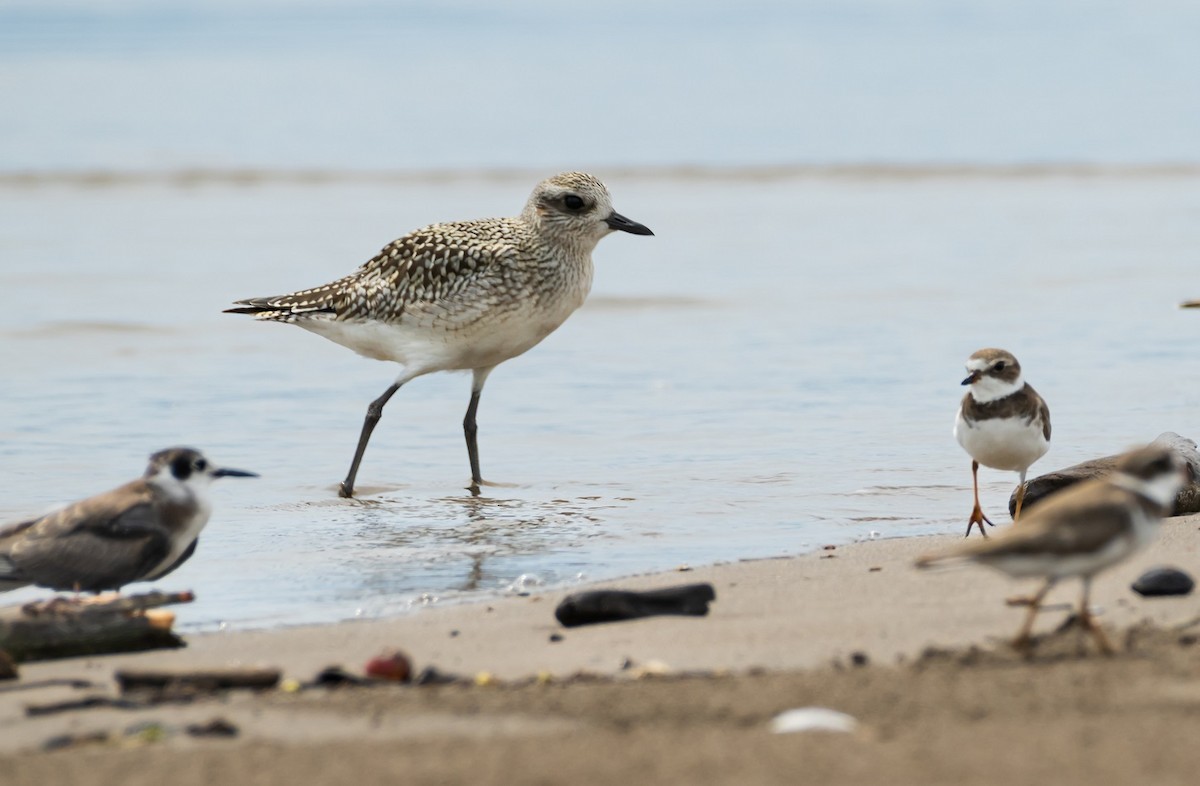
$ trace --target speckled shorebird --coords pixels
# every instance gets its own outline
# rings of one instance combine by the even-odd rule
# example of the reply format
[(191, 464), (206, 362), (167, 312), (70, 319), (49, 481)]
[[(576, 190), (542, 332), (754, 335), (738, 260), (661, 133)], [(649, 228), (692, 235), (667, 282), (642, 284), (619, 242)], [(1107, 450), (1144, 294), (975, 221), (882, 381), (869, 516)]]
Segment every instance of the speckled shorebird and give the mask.
[(967, 537), (977, 523), (981, 533), (987, 537), (983, 524), (993, 525), (981, 510), (978, 488), (978, 470), (980, 464), (996, 469), (1019, 472), (1020, 476), (1014, 522), (1020, 518), (1027, 469), (1048, 451), (1051, 429), (1049, 410), (1045, 402), (1023, 378), (1020, 365), (1012, 354), (1002, 349), (986, 348), (972, 354), (965, 365), (970, 375), (961, 382), (970, 388), (962, 401), (956, 417), (954, 436), (972, 458), (974, 504), (966, 532)]
[(213, 479), (223, 477), (255, 477), (254, 473), (214, 466), (195, 449), (178, 447), (153, 453), (144, 476), (117, 488), (83, 500), (41, 517), (0, 529), (0, 592), (32, 584), (58, 590), (91, 591), (117, 590), (131, 582), (155, 580), (170, 573), (192, 556), (212, 510), (208, 488)]
[(1096, 574), (1127, 558), (1151, 541), (1163, 516), (1170, 514), (1178, 493), (1189, 477), (1185, 460), (1168, 447), (1153, 445), (1130, 452), (1118, 459), (1114, 471), (1105, 477), (1081, 482), (1047, 499), (1029, 512), (1020, 527), (1014, 527), (989, 540), (961, 544), (942, 553), (923, 556), (917, 562), (918, 568), (967, 561), (990, 566), (1016, 578), (1044, 578), (1043, 587), (1028, 601), (1029, 611), (1012, 645), (1026, 651), (1032, 644), (1031, 633), (1034, 619), (1045, 596), (1059, 580), (1079, 576), (1083, 584), (1078, 622), (1093, 634), (1102, 652), (1113, 650), (1088, 608), (1091, 583)]
[(525, 353), (559, 327), (586, 299), (593, 277), (592, 251), (601, 238), (615, 230), (650, 236), (652, 230), (614, 211), (608, 190), (596, 177), (568, 171), (537, 184), (520, 216), (436, 224), (412, 232), (390, 243), (354, 273), (329, 284), (285, 295), (242, 300), (226, 312), (252, 314), (257, 319), (295, 324), (371, 358), (397, 362), (405, 367), (394, 383), (369, 405), (352, 463), (338, 494), (352, 497), (357, 473), (373, 430), (387, 402), (408, 380), (442, 370), (472, 370), (471, 397), (463, 423), (472, 475), (471, 492), (478, 495), (481, 477), (476, 436), (476, 415), (481, 392), (488, 376), (499, 363)]

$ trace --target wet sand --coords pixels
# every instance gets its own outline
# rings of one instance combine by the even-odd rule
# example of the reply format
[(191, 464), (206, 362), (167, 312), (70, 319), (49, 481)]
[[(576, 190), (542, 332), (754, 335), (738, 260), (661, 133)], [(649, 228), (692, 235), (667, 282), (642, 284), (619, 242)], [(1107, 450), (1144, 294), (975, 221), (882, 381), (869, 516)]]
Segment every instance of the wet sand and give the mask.
[[(1029, 587), (980, 568), (924, 573), (910, 567), (916, 555), (958, 540), (953, 536), (872, 541), (787, 559), (752, 561), (605, 583), (629, 589), (709, 580), (718, 596), (708, 618), (657, 618), (572, 629), (558, 627), (552, 611), (565, 592), (499, 598), (420, 612), (391, 620), (258, 632), (194, 635), (184, 650), (24, 665), (21, 681), (80, 676), (101, 686), (90, 690), (56, 688), (0, 693), (0, 762), (7, 783), (294, 782), (579, 783), (644, 782), (1007, 783), (1046, 780), (1062, 783), (1192, 782), (1200, 756), (1191, 743), (1200, 702), (1200, 626), (1186, 626), (1200, 614), (1195, 597), (1142, 600), (1127, 585), (1149, 565), (1172, 564), (1200, 576), (1200, 516), (1169, 519), (1154, 547), (1099, 579), (1092, 599), (1121, 654), (1103, 658), (1073, 630), (1051, 633), (1067, 616), (1053, 604), (1076, 602), (1077, 586), (1058, 588), (1036, 630), (1048, 636), (1031, 662), (1015, 656), (1003, 641), (1015, 631), (1023, 612), (1002, 602)], [(113, 690), (108, 683), (116, 667), (190, 668), (272, 664), (302, 682), (332, 663), (355, 671), (385, 646), (403, 648), (422, 666), (472, 677), (484, 671), (495, 677), (491, 685), (393, 686), (244, 694), (137, 710), (93, 709), (26, 719), (24, 706)], [(811, 705), (835, 708), (859, 719), (857, 733), (773, 735), (769, 720), (786, 709)], [(162, 724), (168, 734), (151, 744), (128, 739), (41, 752), (45, 740), (64, 733), (119, 732), (147, 720)], [(220, 716), (240, 728), (237, 739), (199, 740), (172, 731)]]

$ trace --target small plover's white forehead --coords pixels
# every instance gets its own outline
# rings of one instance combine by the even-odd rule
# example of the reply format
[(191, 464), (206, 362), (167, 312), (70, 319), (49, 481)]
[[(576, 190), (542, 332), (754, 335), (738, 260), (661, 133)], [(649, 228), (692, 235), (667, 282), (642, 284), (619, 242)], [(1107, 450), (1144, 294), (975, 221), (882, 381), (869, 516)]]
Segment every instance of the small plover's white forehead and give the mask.
[(986, 348), (977, 351), (970, 356), (966, 363), (966, 368), (970, 371), (986, 371), (1002, 360), (1008, 366), (1020, 366), (1014, 356), (1006, 350), (993, 348)]

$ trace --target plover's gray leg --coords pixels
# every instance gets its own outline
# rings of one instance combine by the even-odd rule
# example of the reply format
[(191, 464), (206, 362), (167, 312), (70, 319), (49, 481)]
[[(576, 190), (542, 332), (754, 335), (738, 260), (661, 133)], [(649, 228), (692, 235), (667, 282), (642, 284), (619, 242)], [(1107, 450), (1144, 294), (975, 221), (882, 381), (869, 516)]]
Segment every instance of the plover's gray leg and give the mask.
[(988, 537), (983, 525), (986, 522), (990, 527), (995, 525), (983, 514), (979, 499), (978, 484), (978, 480), (977, 476), (979, 465), (978, 461), (972, 460), (972, 468), (974, 495), (974, 507), (968, 522), (968, 525), (965, 537), (969, 537), (973, 526), (978, 524), (980, 531), (984, 538)]
[(473, 495), (477, 496), (480, 492), (479, 486), (484, 482), (481, 475), (479, 456), (477, 442), (477, 429), (476, 416), (482, 390), (488, 376), (495, 366), (473, 370), (472, 396), (463, 422), (464, 433), (468, 451), (472, 475), (472, 483), (468, 488)]
[(346, 498), (352, 498), (356, 475), (371, 435), (382, 415), (383, 408), (390, 399), (400, 388), (405, 383), (397, 382), (392, 385), (378, 398), (369, 405), (353, 460), (346, 478), (342, 483), (339, 489), (339, 496)]

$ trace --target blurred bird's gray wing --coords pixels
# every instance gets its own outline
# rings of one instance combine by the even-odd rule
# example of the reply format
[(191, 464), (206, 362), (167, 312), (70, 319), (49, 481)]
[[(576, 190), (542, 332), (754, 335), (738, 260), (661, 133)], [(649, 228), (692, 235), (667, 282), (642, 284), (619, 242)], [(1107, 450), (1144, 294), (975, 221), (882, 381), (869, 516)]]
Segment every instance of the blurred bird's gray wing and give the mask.
[(112, 494), (83, 501), (35, 522), (8, 552), (8, 558), (22, 575), (32, 583), (58, 590), (98, 591), (114, 589), (141, 579), (170, 552), (169, 538), (159, 524), (152, 504), (147, 501), (113, 510)]
[(37, 518), (7, 526), (0, 530), (0, 592), (7, 592), (27, 585), (32, 582), (11, 559), (11, 550), (14, 544), (19, 541), (21, 535), (38, 522)]
[(224, 312), (250, 314), (261, 320), (287, 322), (321, 319), (352, 320), (388, 315), (395, 320), (411, 310), (435, 309), (453, 302), (456, 308), (487, 305), (471, 292), (481, 277), (494, 274), (497, 267), (517, 257), (520, 231), (512, 219), (490, 219), (485, 220), (436, 224), (416, 230), (390, 243), (352, 274), (329, 284), (284, 295), (241, 300)]
[(992, 549), (979, 548), (981, 558), (1027, 553), (1052, 554), (1067, 557), (1098, 552), (1125, 538), (1134, 539), (1134, 512), (1142, 503), (1130, 493), (1102, 481), (1090, 481), (1075, 485), (1046, 500), (1000, 537), (992, 538)]

